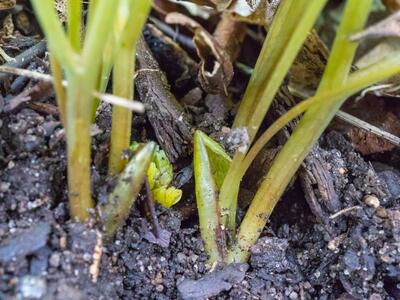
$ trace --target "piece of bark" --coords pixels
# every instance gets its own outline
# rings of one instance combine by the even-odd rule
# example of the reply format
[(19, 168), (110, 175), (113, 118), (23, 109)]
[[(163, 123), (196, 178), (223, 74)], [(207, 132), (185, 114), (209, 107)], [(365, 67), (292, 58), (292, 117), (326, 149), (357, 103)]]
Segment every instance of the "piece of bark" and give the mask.
[(328, 166), (328, 162), (324, 158), (322, 154), (322, 149), (316, 144), (304, 161), (300, 169), (299, 177), (305, 196), (305, 198), (312, 212), (320, 223), (324, 225), (325, 228), (331, 236), (335, 236), (335, 230), (331, 223), (329, 216), (341, 209), (341, 206), (338, 193), (335, 188), (334, 179), (332, 176), (332, 172)]
[(141, 100), (147, 107), (146, 114), (153, 128), (160, 145), (166, 153), (171, 162), (176, 162), (178, 158), (189, 156), (192, 151), (192, 146), (191, 144), (193, 129), (188, 117), (183, 108), (171, 92), (165, 74), (161, 71), (157, 62), (153, 57), (145, 41), (142, 37), (137, 46), (137, 57), (139, 68), (136, 74), (136, 87)]

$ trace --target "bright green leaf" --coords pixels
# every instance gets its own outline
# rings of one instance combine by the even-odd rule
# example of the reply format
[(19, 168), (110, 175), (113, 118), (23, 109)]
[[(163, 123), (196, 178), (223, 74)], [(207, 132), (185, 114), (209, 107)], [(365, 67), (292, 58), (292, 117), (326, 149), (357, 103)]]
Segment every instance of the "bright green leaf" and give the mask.
[(198, 208), (201, 235), (204, 241), (207, 252), (210, 256), (210, 261), (221, 261), (225, 252), (224, 245), (223, 234), (220, 222), (220, 212), (218, 198), (219, 189), (225, 177), (230, 165), (231, 159), (219, 144), (200, 131), (196, 131), (194, 138), (194, 168), (197, 208)]

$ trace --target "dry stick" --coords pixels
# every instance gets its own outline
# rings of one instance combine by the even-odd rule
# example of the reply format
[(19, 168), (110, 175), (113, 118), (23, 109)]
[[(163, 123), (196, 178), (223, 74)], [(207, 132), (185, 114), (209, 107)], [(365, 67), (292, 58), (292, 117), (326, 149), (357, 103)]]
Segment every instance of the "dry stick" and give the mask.
[[(32, 57), (39, 56), (44, 54), (46, 50), (46, 43), (45, 41), (41, 41), (27, 50), (15, 57), (13, 62), (7, 63), (1, 66), (3, 67), (16, 68), (21, 68), (25, 67), (32, 61)], [(10, 76), (8, 74), (0, 74), (0, 82), (1, 82), (5, 80)]]
[(400, 146), (400, 138), (375, 126), (360, 119), (354, 116), (342, 111), (340, 111), (336, 113), (336, 117), (350, 124), (355, 126), (372, 133), (378, 136), (387, 140), (397, 146)]
[[(145, 107), (141, 102), (137, 101), (132, 101), (125, 98), (116, 96), (111, 94), (101, 93), (97, 91), (93, 91), (92, 94), (94, 97), (98, 98), (103, 101), (110, 104), (124, 107), (138, 113), (144, 113)], [(54, 83), (54, 78), (50, 75), (32, 71), (30, 70), (22, 69), (11, 67), (4, 65), (0, 65), (0, 73), (4, 73), (28, 77), (32, 79)], [(62, 82), (63, 87), (68, 86), (68, 82), (64, 79)]]
[(147, 179), (147, 175), (145, 179), (146, 197), (145, 204), (148, 216), (151, 222), (152, 226), (153, 233), (156, 238), (160, 238), (161, 228), (158, 221), (156, 213), (155, 208), (153, 197), (148, 178)]

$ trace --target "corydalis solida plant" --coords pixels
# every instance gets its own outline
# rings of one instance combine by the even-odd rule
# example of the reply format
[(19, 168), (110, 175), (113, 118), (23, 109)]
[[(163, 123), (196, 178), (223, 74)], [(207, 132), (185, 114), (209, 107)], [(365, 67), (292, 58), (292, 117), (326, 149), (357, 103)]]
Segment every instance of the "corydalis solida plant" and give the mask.
[[(129, 99), (133, 98), (133, 75), (134, 45), (141, 31), (151, 4), (151, 0), (92, 0), (89, 4), (89, 11), (85, 28), (82, 23), (82, 10), (83, 4), (81, 0), (68, 0), (67, 5), (67, 16), (66, 33), (56, 13), (53, 0), (31, 0), (34, 10), (46, 37), (51, 54), (51, 62), (61, 119), (66, 130), (67, 138), (68, 180), (70, 210), (72, 217), (83, 221), (88, 218), (90, 209), (94, 207), (90, 186), (91, 152), (91, 139), (90, 132), (92, 121), (93, 109), (96, 105), (93, 93), (99, 85), (99, 76), (103, 82), (103, 75), (111, 70), (112, 65), (117, 64), (117, 73), (115, 77), (116, 93)], [(121, 108), (124, 118), (121, 122), (122, 126), (115, 125), (120, 130), (130, 132), (130, 114)], [(115, 47), (119, 49), (121, 53), (116, 52), (108, 56), (105, 62), (105, 53), (109, 53), (110, 43), (119, 42)], [(128, 60), (126, 69), (119, 67), (122, 63), (117, 59), (113, 59), (119, 54)], [(125, 141), (131, 136), (125, 135), (116, 139), (115, 144), (130, 145)], [(68, 84), (65, 91), (62, 84), (64, 73)], [(125, 84), (127, 92), (118, 87)], [(106, 81), (101, 85), (105, 87)]]
[[(373, 0), (348, 0), (342, 18), (325, 72), (315, 96), (300, 103), (277, 120), (251, 147), (248, 151), (236, 153), (231, 162), (225, 159), (224, 173), (217, 176), (213, 173), (224, 156), (216, 157), (218, 152), (223, 152), (222, 148), (201, 133), (196, 132), (194, 161), (197, 203), (199, 212), (201, 233), (211, 261), (242, 262), (247, 260), (250, 248), (258, 239), (274, 207), (303, 160), (345, 100), (350, 96), (368, 86), (394, 75), (400, 71), (400, 52), (369, 67), (350, 74), (350, 69), (358, 44), (349, 40), (349, 36), (363, 29), (370, 10)], [(326, 1), (301, 1), (282, 0), (265, 42), (259, 58), (234, 122), (234, 127), (247, 127), (252, 142), (276, 93), (307, 35), (318, 16)], [(304, 114), (291, 136), (273, 161), (271, 167), (254, 197), (246, 214), (236, 233), (236, 212), (240, 182), (247, 169), (257, 154), (275, 133), (279, 131), (286, 123), (302, 114)], [(195, 157), (204, 157), (203, 161)]]

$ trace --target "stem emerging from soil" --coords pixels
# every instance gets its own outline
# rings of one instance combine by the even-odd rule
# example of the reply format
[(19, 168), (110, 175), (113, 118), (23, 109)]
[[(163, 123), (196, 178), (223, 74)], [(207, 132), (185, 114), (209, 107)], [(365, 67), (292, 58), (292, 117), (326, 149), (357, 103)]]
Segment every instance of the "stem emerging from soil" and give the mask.
[[(283, 80), (303, 43), (325, 4), (327, 0), (301, 0), (297, 1), (283, 0), (274, 19), (256, 65), (245, 94), (234, 121), (234, 127), (246, 127), (248, 131), (251, 144)], [(241, 161), (245, 158), (245, 153), (238, 152), (234, 158), (225, 180), (221, 188), (220, 197), (221, 211), (228, 211), (230, 212), (222, 217), (222, 223), (234, 236), (236, 225), (236, 214), (239, 188), (242, 177), (238, 175), (244, 172), (241, 171)]]
[[(344, 101), (342, 96), (329, 103), (322, 103), (309, 108), (282, 150), (274, 160), (270, 170), (255, 196), (240, 227), (237, 238), (237, 242), (227, 257), (230, 262), (242, 262), (247, 260), (250, 248), (258, 239), (274, 207), (302, 162)], [(349, 35), (362, 29), (368, 16), (372, 2), (372, 0), (348, 0), (343, 18), (338, 32), (326, 70), (319, 88), (318, 93), (322, 93), (338, 86), (342, 86), (347, 79), (356, 49), (358, 44), (348, 42)]]

